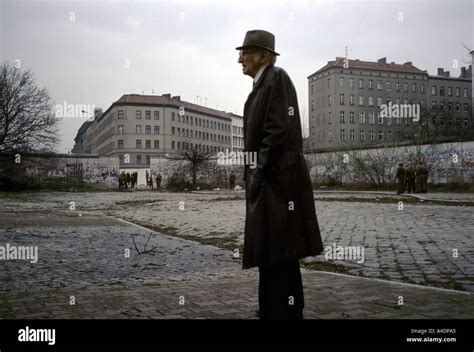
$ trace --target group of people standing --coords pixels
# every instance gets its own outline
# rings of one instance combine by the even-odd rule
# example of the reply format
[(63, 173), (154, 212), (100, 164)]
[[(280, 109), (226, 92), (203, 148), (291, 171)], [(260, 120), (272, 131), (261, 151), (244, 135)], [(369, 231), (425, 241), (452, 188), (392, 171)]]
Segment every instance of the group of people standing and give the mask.
[(119, 177), (118, 176), (119, 190), (125, 190), (134, 189), (137, 184), (138, 173), (136, 172), (129, 173), (129, 172), (125, 173), (123, 170)]
[[(138, 172), (134, 172), (130, 173), (128, 172), (122, 171), (118, 178), (119, 188), (120, 191), (125, 190), (131, 190), (135, 188), (137, 184), (138, 176)], [(146, 170), (146, 183), (147, 187), (153, 189), (153, 178)], [(156, 190), (160, 190), (159, 189), (161, 185), (162, 177), (159, 173), (155, 178), (156, 184)]]
[(409, 193), (427, 193), (427, 183), (429, 172), (427, 168), (423, 162), (419, 162), (418, 165), (411, 164), (405, 167), (403, 163), (399, 164), (396, 175), (398, 179), (398, 189), (397, 194), (405, 193), (403, 192), (407, 191)]

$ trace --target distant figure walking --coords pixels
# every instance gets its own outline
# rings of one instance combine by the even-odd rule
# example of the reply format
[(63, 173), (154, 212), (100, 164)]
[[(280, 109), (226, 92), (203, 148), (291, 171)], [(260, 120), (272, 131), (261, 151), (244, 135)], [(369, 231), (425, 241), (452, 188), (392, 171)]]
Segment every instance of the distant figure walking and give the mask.
[(156, 189), (159, 190), (161, 184), (162, 178), (162, 177), (159, 173), (156, 177)]
[(229, 177), (229, 185), (231, 190), (233, 190), (235, 186), (235, 179), (236, 179), (235, 175), (232, 170), (231, 173)]
[(406, 170), (406, 181), (407, 189), (408, 193), (415, 193), (416, 191), (415, 183), (416, 171), (412, 164)]
[(425, 165), (424, 166), (423, 162), (419, 162), (419, 163), (416, 169), (416, 175), (417, 191), (420, 193), (427, 193), (427, 181), (429, 172)]
[(398, 189), (397, 194), (401, 194), (404, 193), (405, 188), (406, 176), (406, 170), (403, 164), (404, 163), (399, 163), (399, 165), (397, 169), (396, 177), (398, 178)]

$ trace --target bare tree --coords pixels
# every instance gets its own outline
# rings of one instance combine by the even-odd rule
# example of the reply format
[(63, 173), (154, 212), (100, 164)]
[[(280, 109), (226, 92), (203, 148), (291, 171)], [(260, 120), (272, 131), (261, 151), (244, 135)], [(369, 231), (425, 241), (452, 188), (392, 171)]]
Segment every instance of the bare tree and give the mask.
[(187, 148), (180, 154), (173, 156), (167, 155), (166, 158), (170, 160), (178, 160), (185, 161), (189, 163), (189, 169), (192, 179), (192, 186), (194, 190), (196, 189), (197, 177), (198, 172), (205, 164), (208, 160), (216, 159), (215, 155), (215, 151), (206, 149), (204, 147), (201, 143), (197, 144), (192, 144), (188, 142), (182, 142)]
[(23, 71), (5, 62), (0, 68), (0, 151), (22, 151), (35, 150), (50, 151), (54, 148), (58, 141), (57, 134), (57, 120), (52, 111), (52, 101), (46, 89), (37, 87), (31, 70)]

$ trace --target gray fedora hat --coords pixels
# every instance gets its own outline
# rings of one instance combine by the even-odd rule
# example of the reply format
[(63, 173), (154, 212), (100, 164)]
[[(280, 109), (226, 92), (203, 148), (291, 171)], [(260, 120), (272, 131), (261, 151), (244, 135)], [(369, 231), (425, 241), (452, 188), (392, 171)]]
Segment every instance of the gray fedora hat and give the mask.
[(281, 55), (275, 51), (275, 36), (271, 33), (267, 31), (261, 30), (251, 30), (246, 33), (242, 46), (236, 48), (236, 50), (241, 50), (246, 48), (250, 48), (254, 47), (267, 49), (277, 55)]

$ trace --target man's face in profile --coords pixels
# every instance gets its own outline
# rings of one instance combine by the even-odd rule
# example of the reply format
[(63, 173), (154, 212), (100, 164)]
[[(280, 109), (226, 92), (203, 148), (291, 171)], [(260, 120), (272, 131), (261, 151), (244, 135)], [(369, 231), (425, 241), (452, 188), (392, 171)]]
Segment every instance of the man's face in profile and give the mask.
[(255, 56), (257, 52), (254, 50), (245, 49), (247, 50), (242, 50), (239, 52), (239, 56), (238, 63), (242, 64), (242, 68), (243, 72), (244, 75), (248, 75), (254, 78), (259, 69), (261, 65), (259, 61), (261, 60), (255, 60)]

